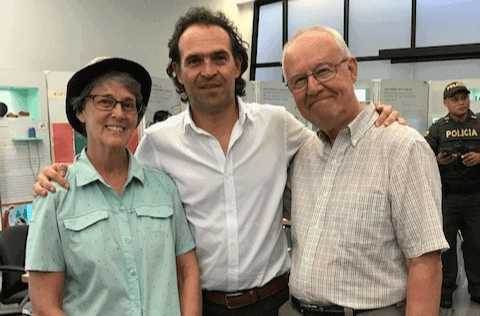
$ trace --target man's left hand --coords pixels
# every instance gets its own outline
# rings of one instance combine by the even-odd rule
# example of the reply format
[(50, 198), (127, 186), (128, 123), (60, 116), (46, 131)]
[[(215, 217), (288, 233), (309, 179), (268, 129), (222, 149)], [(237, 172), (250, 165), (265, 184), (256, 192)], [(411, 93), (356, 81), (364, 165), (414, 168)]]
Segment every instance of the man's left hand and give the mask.
[(379, 116), (375, 122), (375, 126), (378, 127), (382, 125), (382, 124), (386, 127), (387, 127), (396, 121), (400, 124), (403, 125), (408, 125), (404, 119), (398, 116), (398, 112), (393, 110), (393, 107), (390, 105), (383, 105), (381, 102), (377, 101), (374, 104), (376, 109), (379, 114)]
[(462, 156), (462, 160), (464, 165), (469, 166), (469, 167), (474, 166), (480, 163), (480, 153), (474, 152), (469, 152), (463, 155)]

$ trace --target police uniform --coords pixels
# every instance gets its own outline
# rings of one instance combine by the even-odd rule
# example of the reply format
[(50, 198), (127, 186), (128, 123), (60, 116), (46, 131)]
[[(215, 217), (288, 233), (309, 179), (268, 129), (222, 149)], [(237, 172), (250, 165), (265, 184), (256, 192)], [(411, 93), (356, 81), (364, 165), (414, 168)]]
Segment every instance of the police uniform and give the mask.
[(468, 291), (472, 297), (480, 298), (480, 164), (473, 166), (467, 166), (463, 164), (461, 155), (470, 152), (478, 152), (480, 148), (480, 120), (470, 109), (466, 120), (462, 122), (457, 122), (448, 114), (434, 123), (425, 134), (426, 139), (437, 156), (441, 152), (457, 154), (457, 160), (449, 165), (439, 164), (442, 182), (443, 199), (442, 203), (443, 215), (443, 224), (445, 236), (451, 248), (442, 254), (443, 270), (442, 299), (446, 295), (451, 297), (456, 288), (456, 281), (458, 268), (457, 261), (457, 231), (460, 230), (464, 241), (462, 247), (464, 258), (466, 275), (468, 280)]

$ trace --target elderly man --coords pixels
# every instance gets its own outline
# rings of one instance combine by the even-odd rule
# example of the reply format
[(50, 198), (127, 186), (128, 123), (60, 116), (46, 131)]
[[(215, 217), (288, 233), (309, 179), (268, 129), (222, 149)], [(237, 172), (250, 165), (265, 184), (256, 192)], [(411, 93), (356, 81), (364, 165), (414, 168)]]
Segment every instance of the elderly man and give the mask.
[[(203, 315), (276, 316), (279, 308), (288, 298), (288, 273), (291, 264), (287, 249), (287, 240), (282, 228), (282, 198), (287, 178), (287, 167), (301, 144), (315, 135), (281, 107), (256, 104), (244, 104), (241, 99), (246, 83), (241, 77), (248, 67), (248, 56), (246, 46), (232, 23), (221, 12), (212, 12), (204, 8), (192, 8), (178, 20), (168, 46), (171, 60), (167, 69), (184, 101), (189, 104), (186, 111), (147, 129), (136, 153), (140, 161), (147, 165), (168, 172), (176, 183), (196, 245), (203, 299)], [(38, 179), (46, 188), (53, 188), (45, 181), (51, 177), (66, 187), (66, 182), (49, 168)], [(47, 194), (39, 183), (36, 188), (38, 194)]]
[(406, 307), (407, 315), (438, 315), (441, 283), (441, 252), (449, 247), (442, 232), (440, 177), (434, 155), (424, 138), (414, 129), (394, 123), (390, 128), (374, 128), (377, 115), (372, 104), (360, 104), (355, 97), (353, 86), (357, 78), (357, 61), (350, 53), (343, 39), (335, 30), (323, 27), (316, 27), (298, 32), (284, 48), (283, 64), (285, 77), (301, 114), (319, 129), (318, 136), (310, 139), (301, 147), (292, 163), (290, 174), (293, 259), (290, 280), (291, 301), (282, 306), (280, 315), (403, 315)]

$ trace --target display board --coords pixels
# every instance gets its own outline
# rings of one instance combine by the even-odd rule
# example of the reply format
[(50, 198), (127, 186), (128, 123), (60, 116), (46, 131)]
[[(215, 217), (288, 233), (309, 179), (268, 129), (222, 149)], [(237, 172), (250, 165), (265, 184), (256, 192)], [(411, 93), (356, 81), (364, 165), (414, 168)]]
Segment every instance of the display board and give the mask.
[(287, 111), (294, 115), (294, 117), (306, 125), (307, 121), (303, 118), (296, 105), (293, 96), (289, 90), (285, 85), (285, 83), (279, 82), (258, 81), (256, 82), (248, 82), (246, 89), (246, 96), (245, 98), (247, 102), (254, 102), (262, 104), (267, 104), (283, 106), (285, 107)]
[[(2, 206), (2, 215), (8, 210), (9, 214), (7, 220), (9, 226), (13, 226), (23, 224), (30, 224), (32, 213), (32, 203), (27, 203), (23, 204), (19, 204), (9, 205)], [(3, 229), (6, 227), (2, 227)]]
[(33, 186), (36, 181), (37, 174), (46, 166), (51, 164), (47, 96), (45, 73), (40, 71), (36, 72), (7, 69), (0, 69), (0, 102), (5, 103), (8, 109), (6, 116), (0, 118), (0, 189), (3, 204), (24, 202), (33, 200)]
[(171, 115), (175, 115), (181, 112), (186, 109), (186, 105), (182, 103), (179, 94), (176, 92), (175, 87), (171, 79), (167, 78), (152, 77), (152, 90), (149, 102), (144, 116), (143, 123), (144, 128), (148, 127), (154, 123), (153, 118), (156, 112), (161, 110), (168, 111)]
[(428, 106), (428, 83), (426, 82), (414, 80), (397, 80), (383, 79), (379, 81), (379, 101), (383, 103), (383, 104), (392, 105), (402, 118), (403, 118), (415, 129), (422, 134), (425, 132), (428, 127), (428, 118), (427, 114)]

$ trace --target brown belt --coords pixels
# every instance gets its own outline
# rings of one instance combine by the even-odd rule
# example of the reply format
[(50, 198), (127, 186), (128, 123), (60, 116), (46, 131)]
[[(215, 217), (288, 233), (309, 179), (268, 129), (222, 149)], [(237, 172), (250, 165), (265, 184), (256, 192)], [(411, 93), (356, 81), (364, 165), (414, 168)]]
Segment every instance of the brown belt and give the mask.
[(236, 309), (248, 306), (273, 295), (284, 289), (288, 284), (288, 272), (273, 279), (262, 287), (256, 288), (234, 293), (211, 291), (203, 291), (203, 295), (204, 299), (217, 304), (225, 306), (230, 309)]

